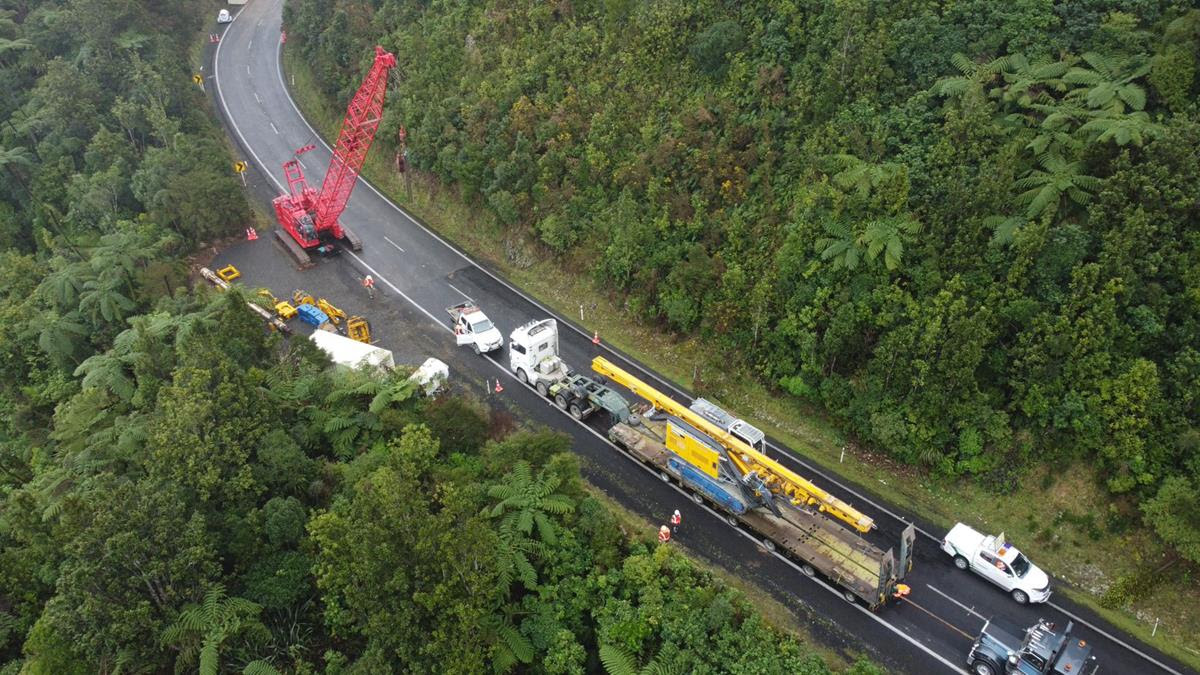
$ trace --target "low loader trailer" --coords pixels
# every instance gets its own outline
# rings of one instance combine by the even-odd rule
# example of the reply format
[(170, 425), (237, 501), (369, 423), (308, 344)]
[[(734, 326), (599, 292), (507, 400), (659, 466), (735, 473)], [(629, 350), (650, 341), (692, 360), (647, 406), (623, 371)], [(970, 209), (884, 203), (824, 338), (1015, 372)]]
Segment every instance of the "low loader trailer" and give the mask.
[(729, 524), (748, 530), (757, 537), (766, 550), (780, 553), (797, 563), (804, 574), (811, 577), (819, 574), (835, 584), (848, 602), (861, 601), (873, 610), (883, 606), (897, 591), (899, 583), (910, 567), (915, 530), (911, 524), (901, 537), (899, 562), (891, 550), (881, 550), (854, 532), (812, 509), (779, 505), (778, 514), (757, 504), (753, 490), (733, 473), (718, 444), (681, 419), (636, 406), (629, 422), (617, 422), (608, 431), (608, 438), (632, 457), (653, 469), (664, 482), (676, 483), (685, 489), (697, 504), (709, 504), (719, 510)]

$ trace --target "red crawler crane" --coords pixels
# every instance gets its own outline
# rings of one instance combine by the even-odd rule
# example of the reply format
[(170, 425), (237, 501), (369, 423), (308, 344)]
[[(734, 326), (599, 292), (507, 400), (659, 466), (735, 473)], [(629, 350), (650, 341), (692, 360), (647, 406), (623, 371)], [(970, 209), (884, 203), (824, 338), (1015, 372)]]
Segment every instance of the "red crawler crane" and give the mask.
[[(278, 229), (275, 234), (302, 266), (312, 263), (308, 251), (314, 249), (321, 253), (337, 251), (336, 240), (345, 240), (353, 250), (362, 250), (361, 240), (338, 221), (354, 187), (364, 160), (373, 141), (381, 119), (389, 72), (397, 63), (394, 55), (377, 46), (372, 68), (349, 104), (330, 163), (326, 171), (320, 193), (307, 184), (299, 159), (295, 157), (282, 165), (290, 192), (274, 199), (273, 204), (278, 222), (291, 238)], [(314, 148), (308, 146), (297, 151), (296, 156)]]

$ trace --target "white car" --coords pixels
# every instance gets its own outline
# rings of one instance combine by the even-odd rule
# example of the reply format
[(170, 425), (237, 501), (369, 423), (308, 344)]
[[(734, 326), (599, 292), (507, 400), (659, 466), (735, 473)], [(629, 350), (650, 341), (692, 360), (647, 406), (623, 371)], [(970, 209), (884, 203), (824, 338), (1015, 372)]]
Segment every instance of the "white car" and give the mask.
[(971, 570), (1005, 590), (1018, 604), (1046, 602), (1050, 598), (1049, 579), (1047, 574), (1028, 560), (1026, 556), (1006, 541), (1003, 533), (995, 536), (985, 535), (962, 523), (957, 523), (943, 539), (941, 549), (953, 557), (955, 566), (961, 570)]
[(477, 306), (470, 302), (465, 302), (446, 308), (452, 319), (451, 323), (456, 339), (456, 344), (460, 346), (470, 345), (477, 354), (487, 353), (501, 348), (503, 344), (503, 338), (500, 332)]
[(231, 13), (226, 9), (221, 9), (218, 14), (217, 21), (220, 24), (230, 23), (233, 19)]

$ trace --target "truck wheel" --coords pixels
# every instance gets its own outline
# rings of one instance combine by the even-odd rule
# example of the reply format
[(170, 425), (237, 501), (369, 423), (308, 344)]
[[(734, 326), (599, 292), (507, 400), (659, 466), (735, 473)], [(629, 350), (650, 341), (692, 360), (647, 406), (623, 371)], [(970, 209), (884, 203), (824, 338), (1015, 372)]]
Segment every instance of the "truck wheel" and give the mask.
[(664, 483), (670, 483), (672, 477), (665, 471), (661, 471), (657, 474)]
[(1019, 589), (1014, 589), (1011, 594), (1015, 602), (1022, 605), (1027, 604), (1029, 600), (1027, 593)]
[(527, 385), (529, 382), (528, 377), (524, 369), (518, 369), (517, 373), (517, 377), (520, 382)]
[(536, 388), (539, 394), (544, 397), (548, 397), (548, 385), (543, 381), (537, 381)]
[(477, 355), (481, 355), (481, 351), (479, 347), (478, 343), (472, 343), (472, 348), (475, 354)]
[(578, 420), (583, 420), (583, 412), (578, 403), (574, 402), (569, 405), (569, 414), (574, 418)]
[(763, 538), (762, 543), (763, 547), (769, 552), (776, 552), (776, 546), (775, 542), (769, 539)]
[(565, 411), (567, 408), (567, 401), (564, 395), (560, 393), (555, 395), (554, 400), (555, 404), (561, 409)]
[(976, 661), (972, 663), (971, 668), (972, 672), (976, 675), (995, 675), (995, 672), (992, 666), (986, 662), (982, 661)]
[(811, 577), (815, 576), (815, 570), (810, 564), (804, 564), (801, 566), (801, 570), (804, 575)]
[(955, 556), (954, 560), (954, 564), (956, 568), (963, 571), (968, 570), (969, 564), (966, 558), (962, 556)]
[(731, 526), (735, 528), (739, 526), (739, 521), (735, 516), (731, 515), (726, 515), (725, 518), (726, 522)]
[(697, 492), (691, 493), (691, 497), (694, 502), (699, 505), (704, 505), (704, 499), (703, 495)]
[(858, 600), (857, 596), (849, 590), (842, 590), (842, 597), (848, 602), (852, 604), (857, 604)]

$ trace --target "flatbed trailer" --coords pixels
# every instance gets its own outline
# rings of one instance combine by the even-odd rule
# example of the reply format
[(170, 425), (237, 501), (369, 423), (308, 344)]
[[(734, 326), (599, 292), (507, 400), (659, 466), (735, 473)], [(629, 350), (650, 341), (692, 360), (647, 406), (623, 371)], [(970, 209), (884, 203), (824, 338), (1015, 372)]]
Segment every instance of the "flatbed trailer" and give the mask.
[[(846, 600), (852, 602), (861, 601), (873, 610), (885, 605), (908, 570), (916, 530), (911, 524), (901, 536), (901, 557), (898, 563), (892, 550), (883, 551), (853, 532), (816, 511), (781, 504), (779, 517), (740, 495), (742, 488), (735, 480), (712, 477), (690, 465), (666, 446), (667, 419), (636, 414), (629, 422), (617, 422), (608, 430), (608, 438), (632, 457), (653, 469), (664, 482), (677, 483), (686, 489), (697, 503), (708, 503), (720, 510), (728, 523), (753, 533), (767, 550), (781, 553), (798, 564), (806, 576), (820, 575), (837, 585)], [(635, 406), (635, 413), (645, 413), (641, 406)], [(682, 424), (678, 419), (671, 419), (672, 425)]]

